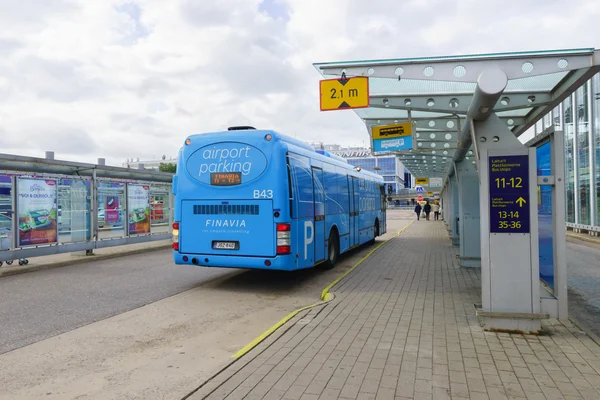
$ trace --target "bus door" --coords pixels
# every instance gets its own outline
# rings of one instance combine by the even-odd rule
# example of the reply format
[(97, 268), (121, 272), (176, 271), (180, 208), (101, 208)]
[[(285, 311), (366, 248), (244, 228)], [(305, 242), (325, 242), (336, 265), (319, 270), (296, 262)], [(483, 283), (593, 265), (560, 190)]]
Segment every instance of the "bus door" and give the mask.
[(312, 267), (315, 262), (315, 202), (313, 177), (309, 160), (305, 157), (293, 155), (289, 157), (289, 162), (292, 179), (293, 196), (293, 218), (295, 221), (295, 227), (292, 236), (295, 237), (298, 268), (305, 268)]
[(325, 203), (323, 171), (322, 169), (312, 166), (314, 199), (314, 238), (315, 264), (325, 259), (325, 243), (326, 239), (325, 232)]
[(359, 194), (358, 179), (355, 177), (351, 177), (349, 186), (350, 194), (350, 248), (359, 244)]

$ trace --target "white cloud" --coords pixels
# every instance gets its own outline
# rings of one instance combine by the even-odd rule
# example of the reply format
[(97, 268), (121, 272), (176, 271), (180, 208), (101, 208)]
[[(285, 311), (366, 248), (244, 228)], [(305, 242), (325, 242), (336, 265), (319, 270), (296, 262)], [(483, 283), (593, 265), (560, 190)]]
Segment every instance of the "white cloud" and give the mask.
[(186, 0), (112, 0), (96, 1), (74, 0), (0, 0), (0, 152), (42, 156), (45, 149), (56, 151), (56, 157), (92, 162), (104, 156), (109, 164), (118, 165), (128, 157), (175, 156), (186, 134), (219, 130), (231, 125), (248, 125), (274, 129), (306, 141), (319, 140), (332, 143), (359, 144), (368, 139), (364, 125), (352, 111), (319, 112), (318, 74), (312, 66), (313, 62), (597, 46), (599, 11), (594, 0), (567, 3), (556, 0), (503, 1), (447, 0), (374, 1), (354, 0), (235, 0), (206, 1)]

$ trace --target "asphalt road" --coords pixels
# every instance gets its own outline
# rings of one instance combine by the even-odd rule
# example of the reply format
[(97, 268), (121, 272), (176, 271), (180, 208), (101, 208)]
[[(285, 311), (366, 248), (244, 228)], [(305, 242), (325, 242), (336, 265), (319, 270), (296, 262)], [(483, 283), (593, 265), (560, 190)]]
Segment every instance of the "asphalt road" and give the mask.
[(0, 354), (16, 349), (77, 328), (154, 302), (188, 290), (221, 276), (234, 274), (236, 270), (187, 267), (173, 264), (171, 250), (162, 250), (105, 261), (98, 261), (19, 275), (4, 277), (0, 281)]
[(567, 263), (569, 298), (569, 315), (586, 328), (600, 338), (600, 246), (579, 241), (575, 242), (568, 241), (567, 244)]
[[(2, 278), (0, 282), (0, 354), (16, 349), (77, 328), (157, 301), (197, 287), (219, 277), (234, 274), (238, 270), (229, 270), (178, 266), (173, 264), (170, 249), (110, 260), (100, 261)], [(600, 247), (583, 242), (569, 242), (567, 244), (567, 258), (569, 281), (569, 313), (583, 326), (600, 337)], [(244, 284), (237, 288), (252, 286), (253, 274), (246, 273), (243, 278)], [(260, 274), (255, 277), (261, 282), (263, 278)]]

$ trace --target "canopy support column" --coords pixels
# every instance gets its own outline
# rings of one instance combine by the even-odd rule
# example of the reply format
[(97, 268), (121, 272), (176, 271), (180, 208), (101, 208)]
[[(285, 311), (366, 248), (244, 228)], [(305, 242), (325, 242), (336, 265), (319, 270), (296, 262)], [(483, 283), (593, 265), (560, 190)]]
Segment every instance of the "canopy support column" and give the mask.
[(495, 114), (482, 122), (475, 122), (476, 138), (480, 152), (479, 168), (481, 181), (480, 186), (481, 231), (482, 299), (482, 308), (476, 311), (486, 330), (494, 330), (524, 333), (538, 333), (541, 329), (541, 319), (547, 319), (550, 315), (540, 312), (539, 255), (537, 204), (536, 150), (523, 145), (501, 121)]
[(456, 174), (449, 178), (449, 183), (448, 187), (450, 188), (449, 199), (448, 221), (452, 243), (455, 246), (459, 246), (460, 242), (459, 231), (459, 189)]
[(458, 178), (459, 227), (460, 247), (460, 266), (465, 267), (477, 268), (481, 267), (480, 225), (479, 185), (479, 181), (476, 168), (471, 161), (466, 159), (456, 164), (455, 174)]

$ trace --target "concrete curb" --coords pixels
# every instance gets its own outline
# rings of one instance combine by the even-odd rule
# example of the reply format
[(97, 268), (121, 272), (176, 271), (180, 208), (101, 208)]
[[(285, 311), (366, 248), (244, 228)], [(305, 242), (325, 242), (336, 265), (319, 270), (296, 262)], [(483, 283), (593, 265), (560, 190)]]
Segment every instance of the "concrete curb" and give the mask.
[(9, 266), (0, 268), (0, 278), (4, 277), (32, 272), (41, 270), (50, 269), (74, 265), (86, 262), (94, 262), (127, 256), (140, 254), (148, 252), (171, 248), (171, 243), (158, 246), (138, 249), (126, 250), (122, 252), (89, 256), (84, 257), (71, 260), (66, 260), (47, 263), (48, 264), (19, 266), (15, 267)]
[(577, 240), (598, 245), (600, 245), (600, 238), (590, 236), (589, 238), (584, 235), (580, 234), (575, 234), (567, 232), (566, 236), (567, 240), (572, 241)]

